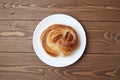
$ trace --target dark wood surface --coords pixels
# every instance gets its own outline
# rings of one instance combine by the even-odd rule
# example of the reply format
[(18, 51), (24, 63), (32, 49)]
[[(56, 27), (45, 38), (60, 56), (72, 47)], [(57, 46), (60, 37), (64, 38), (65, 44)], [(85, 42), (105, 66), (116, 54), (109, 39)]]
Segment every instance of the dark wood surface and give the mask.
[[(67, 0), (0, 0), (0, 80), (120, 80), (120, 0)], [(57, 68), (51, 67), (45, 64), (41, 61), (38, 58), (33, 50), (32, 41), (33, 32), (37, 25), (43, 18), (55, 13), (63, 13), (68, 14), (76, 18), (83, 26), (86, 32), (87, 36), (87, 46), (85, 51), (84, 54), (81, 59), (74, 64), (70, 66), (62, 68)]]

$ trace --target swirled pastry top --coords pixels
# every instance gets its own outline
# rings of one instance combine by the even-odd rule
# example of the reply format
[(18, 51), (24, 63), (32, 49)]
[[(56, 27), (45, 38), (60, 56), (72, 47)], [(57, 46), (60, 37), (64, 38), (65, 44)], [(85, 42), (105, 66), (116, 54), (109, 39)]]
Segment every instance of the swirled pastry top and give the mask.
[(78, 48), (79, 44), (79, 41), (76, 31), (70, 26), (59, 24), (54, 24), (48, 27), (48, 28), (44, 30), (40, 37), (40, 39), (42, 43), (42, 45), (44, 49), (47, 53), (48, 54), (51, 56), (55, 57), (59, 55), (66, 56), (70, 55), (74, 50)]

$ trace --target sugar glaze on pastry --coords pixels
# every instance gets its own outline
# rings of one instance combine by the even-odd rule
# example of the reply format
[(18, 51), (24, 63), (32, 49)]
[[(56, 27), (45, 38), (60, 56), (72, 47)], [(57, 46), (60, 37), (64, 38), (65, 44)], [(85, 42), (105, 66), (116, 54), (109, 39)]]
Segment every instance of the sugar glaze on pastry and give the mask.
[(44, 49), (47, 53), (48, 54), (53, 57), (56, 57), (60, 55), (66, 57), (64, 56), (68, 56), (71, 55), (73, 51), (77, 49), (79, 45), (79, 40), (76, 32), (71, 26), (60, 24), (54, 24), (48, 27), (48, 28), (43, 31), (40, 37), (40, 41), (42, 42), (42, 45)]

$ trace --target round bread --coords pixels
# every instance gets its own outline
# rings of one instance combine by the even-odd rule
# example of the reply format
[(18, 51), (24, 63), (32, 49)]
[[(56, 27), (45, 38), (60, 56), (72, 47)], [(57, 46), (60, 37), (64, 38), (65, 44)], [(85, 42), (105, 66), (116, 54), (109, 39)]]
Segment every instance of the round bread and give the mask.
[(48, 54), (51, 56), (55, 57), (60, 55), (65, 56), (69, 56), (74, 50), (78, 48), (79, 42), (77, 34), (75, 30), (71, 27), (66, 25), (58, 24), (54, 24), (48, 27), (48, 28), (44, 30), (40, 37), (40, 39), (42, 43), (42, 45), (44, 49), (47, 53)]

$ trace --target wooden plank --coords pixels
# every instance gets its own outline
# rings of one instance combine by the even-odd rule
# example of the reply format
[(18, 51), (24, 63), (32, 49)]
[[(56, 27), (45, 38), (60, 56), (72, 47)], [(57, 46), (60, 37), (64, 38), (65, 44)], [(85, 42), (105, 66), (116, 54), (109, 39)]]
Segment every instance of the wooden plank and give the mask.
[(77, 79), (84, 80), (94, 80), (92, 79), (99, 80), (119, 80), (120, 78), (120, 58), (120, 54), (115, 54), (117, 55), (111, 54), (84, 54), (80, 60), (76, 63), (68, 67), (62, 68), (57, 68), (51, 67), (45, 64), (38, 59), (35, 53), (18, 53), (14, 54), (14, 53), (9, 54), (5, 53), (0, 53), (0, 79), (5, 80), (21, 79), (24, 80), (40, 80), (38, 79), (44, 80), (48, 79), (53, 80), (57, 80), (55, 79), (62, 80), (60, 79), (73, 80), (79, 80)]
[(20, 38), (24, 39), (23, 38), (27, 39), (31, 39), (33, 34), (33, 32), (35, 29), (39, 21), (0, 21), (0, 39), (19, 39), (17, 38), (22, 39)]
[[(85, 21), (81, 22), (81, 23), (85, 29), (87, 34), (87, 44), (86, 53), (119, 53), (120, 49), (120, 22), (83, 22)], [(32, 45), (32, 40), (33, 32), (35, 28), (39, 21), (0, 21), (0, 52), (34, 52)]]
[(90, 1), (92, 0), (82, 0), (78, 1), (70, 0), (69, 2), (64, 0), (59, 1), (51, 0), (41, 0), (31, 1), (33, 0), (28, 1), (20, 0), (3, 0), (5, 1), (0, 1), (0, 20), (40, 20), (49, 15), (56, 13), (63, 13), (68, 14), (78, 19), (78, 20), (85, 21), (120, 21), (120, 1), (118, 0), (104, 0), (103, 2), (99, 0), (95, 1), (97, 0)]
[(32, 40), (30, 39), (7, 39), (9, 40), (4, 39), (2, 40), (0, 40), (0, 52), (34, 52), (32, 44)]
[(113, 0), (115, 1), (111, 0), (103, 0), (105, 1), (97, 0), (98, 1), (94, 0), (90, 1), (92, 0), (77, 0), (79, 1), (71, 0), (67, 1), (69, 0), (34, 0), (36, 1), (30, 0), (16, 0), (18, 1), (14, 0), (3, 0), (5, 1), (0, 1), (2, 3), (14, 2), (23, 3), (64, 3), (62, 2), (67, 3), (80, 3), (78, 4), (86, 3), (87, 5), (87, 3), (91, 4), (102, 5), (118, 5), (119, 7), (120, 1), (118, 0)]

